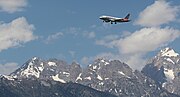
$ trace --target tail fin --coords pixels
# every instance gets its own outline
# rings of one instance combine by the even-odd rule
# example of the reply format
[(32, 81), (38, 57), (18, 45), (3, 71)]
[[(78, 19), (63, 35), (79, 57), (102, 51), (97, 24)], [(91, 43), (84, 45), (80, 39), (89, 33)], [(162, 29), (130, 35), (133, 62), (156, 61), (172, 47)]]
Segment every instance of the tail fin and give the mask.
[(125, 18), (125, 19), (129, 19), (130, 15), (130, 12)]

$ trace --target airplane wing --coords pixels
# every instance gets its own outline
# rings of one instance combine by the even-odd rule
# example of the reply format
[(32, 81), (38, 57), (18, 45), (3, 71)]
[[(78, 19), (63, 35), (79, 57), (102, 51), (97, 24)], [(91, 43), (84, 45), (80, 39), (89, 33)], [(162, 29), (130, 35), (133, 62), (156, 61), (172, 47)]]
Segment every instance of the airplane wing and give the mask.
[(114, 18), (108, 20), (112, 21), (110, 22), (115, 22), (117, 20)]
[(113, 22), (119, 21), (123, 19), (119, 18), (110, 18), (109, 20)]
[(121, 22), (125, 19), (121, 18), (117, 18), (113, 20), (115, 21), (113, 22)]

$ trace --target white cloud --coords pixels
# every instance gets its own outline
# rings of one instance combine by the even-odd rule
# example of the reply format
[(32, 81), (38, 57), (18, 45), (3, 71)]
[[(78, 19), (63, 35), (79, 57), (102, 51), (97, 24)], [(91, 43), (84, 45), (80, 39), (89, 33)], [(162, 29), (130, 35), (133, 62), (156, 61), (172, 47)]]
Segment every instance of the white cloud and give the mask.
[(32, 24), (28, 24), (27, 20), (25, 19), (27, 18), (21, 17), (19, 18), (18, 18), (14, 20), (10, 23), (1, 23), (0, 26), (0, 52), (3, 50), (13, 47), (20, 46), (20, 45), (33, 40), (38, 38), (36, 37), (38, 36), (34, 36), (33, 34), (34, 26)]
[(83, 57), (81, 60), (81, 64), (86, 65), (87, 65), (92, 61), (91, 58), (87, 57)]
[(15, 70), (19, 68), (18, 64), (16, 63), (8, 63), (4, 64), (0, 64), (0, 74), (5, 75), (7, 75), (15, 71)]
[(16, 12), (24, 10), (22, 9), (27, 6), (27, 0), (0, 0), (0, 11), (9, 12), (7, 13), (12, 13)]
[(120, 37), (117, 35), (107, 35), (109, 36), (105, 36), (104, 38), (100, 40), (96, 40), (96, 42), (94, 42), (98, 45), (102, 45), (105, 46), (109, 48), (113, 48), (113, 46), (111, 42), (114, 40), (116, 40)]
[(147, 58), (144, 58), (144, 54), (138, 54), (126, 55), (122, 54), (120, 58), (122, 61), (127, 63), (132, 69), (137, 70), (141, 70), (145, 65), (147, 61)]
[(74, 37), (79, 36), (80, 32), (81, 32), (81, 28), (73, 27), (71, 27), (66, 29), (62, 32), (67, 32), (65, 33), (74, 35)]
[(172, 21), (175, 21), (176, 19), (177, 14), (179, 10), (179, 7), (177, 6), (173, 6), (168, 2), (167, 2), (164, 0), (157, 0), (159, 1), (155, 1), (155, 3), (149, 6), (143, 11), (140, 14), (138, 20), (134, 23), (137, 24), (138, 24), (142, 26), (146, 26), (150, 27), (155, 26), (160, 26), (160, 25), (168, 23)]
[(49, 37), (45, 40), (45, 44), (46, 42), (47, 44), (53, 41), (58, 39), (64, 35), (62, 32), (59, 32), (54, 34), (47, 36)]
[(145, 53), (156, 50), (158, 48), (166, 45), (173, 41), (180, 36), (180, 30), (178, 30), (171, 28), (167, 27), (165, 28), (161, 28), (153, 27), (151, 28), (144, 28), (140, 30), (135, 32), (129, 36), (124, 38), (125, 39), (121, 39), (113, 41), (111, 44), (118, 48), (121, 53), (126, 54), (144, 53)]
[(93, 31), (88, 31), (78, 27), (71, 27), (67, 28), (60, 31), (64, 33), (64, 35), (68, 35), (69, 37), (69, 35), (73, 37), (74, 38), (78, 38), (76, 37), (80, 38), (79, 37), (85, 38), (92, 39), (96, 37), (96, 33)]
[(84, 32), (83, 35), (84, 36), (91, 39), (91, 38), (95, 38), (96, 36), (95, 32)]

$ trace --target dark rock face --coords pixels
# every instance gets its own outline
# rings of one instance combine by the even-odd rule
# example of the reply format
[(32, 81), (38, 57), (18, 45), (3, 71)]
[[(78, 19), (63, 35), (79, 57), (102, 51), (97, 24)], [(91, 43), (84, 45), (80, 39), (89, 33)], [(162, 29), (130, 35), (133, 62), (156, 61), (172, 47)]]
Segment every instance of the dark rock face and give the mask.
[(149, 63), (142, 69), (142, 73), (147, 76), (151, 78), (156, 81), (159, 85), (159, 86), (168, 91), (171, 93), (177, 94), (180, 95), (180, 75), (179, 77), (180, 69), (180, 58), (179, 54), (174, 51), (175, 50), (168, 48), (164, 48), (166, 49), (161, 50), (155, 57), (151, 59)]
[(143, 68), (142, 73), (147, 74), (145, 75), (153, 79), (158, 83), (156, 84), (162, 85), (162, 83), (166, 82), (166, 78), (164, 72), (164, 67), (162, 66), (159, 70), (156, 66), (155, 68), (153, 64), (148, 64)]
[(6, 78), (1, 78), (0, 81), (0, 93), (1, 93), (0, 97), (117, 97), (108, 93), (98, 91), (89, 87), (74, 83), (67, 83), (65, 84), (53, 81), (41, 80), (26, 80), (28, 79), (18, 80), (14, 81), (5, 79)]

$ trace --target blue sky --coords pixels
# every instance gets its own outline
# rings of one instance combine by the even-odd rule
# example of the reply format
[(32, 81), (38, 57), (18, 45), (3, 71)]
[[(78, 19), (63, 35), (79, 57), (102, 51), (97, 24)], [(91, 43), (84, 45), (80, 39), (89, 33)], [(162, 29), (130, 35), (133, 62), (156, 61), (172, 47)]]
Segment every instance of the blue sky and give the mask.
[[(0, 3), (0, 39), (1, 42), (0, 47), (0, 73), (7, 74), (20, 66), (29, 59), (35, 56), (45, 59), (54, 58), (65, 60), (70, 64), (73, 60), (85, 66), (87, 65), (97, 58), (118, 59), (129, 64), (133, 69), (139, 69), (143, 67), (148, 58), (152, 57), (161, 49), (168, 46), (174, 49), (175, 51), (180, 52), (180, 30), (179, 26), (180, 22), (180, 0), (141, 0), (137, 1), (129, 0), (115, 0), (111, 1), (93, 0), (78, 0), (74, 1), (70, 0), (11, 0), (1, 0)], [(123, 17), (127, 15), (127, 13), (131, 13), (131, 22), (114, 25), (106, 24), (99, 20), (99, 16), (104, 15), (110, 15), (119, 17)]]

